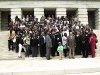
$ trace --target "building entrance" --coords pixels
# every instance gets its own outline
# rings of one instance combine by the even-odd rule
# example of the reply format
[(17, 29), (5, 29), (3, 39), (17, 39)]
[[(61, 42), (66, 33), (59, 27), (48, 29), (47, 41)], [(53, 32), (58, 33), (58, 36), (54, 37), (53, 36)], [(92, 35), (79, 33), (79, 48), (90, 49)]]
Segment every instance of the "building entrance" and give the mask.
[(28, 16), (32, 15), (34, 18), (34, 9), (24, 8), (22, 8), (22, 13), (26, 18), (27, 14)]
[(91, 10), (89, 10), (88, 13), (88, 19), (89, 27), (93, 29), (95, 29), (95, 11)]
[(10, 11), (1, 11), (1, 30), (8, 30), (9, 23), (11, 19), (10, 15)]
[(52, 8), (45, 8), (44, 10), (44, 14), (46, 18), (54, 16), (55, 18), (56, 13), (56, 9)]
[(76, 9), (67, 9), (66, 14), (67, 12), (67, 17), (68, 17), (70, 21), (71, 19), (71, 18), (76, 16)]

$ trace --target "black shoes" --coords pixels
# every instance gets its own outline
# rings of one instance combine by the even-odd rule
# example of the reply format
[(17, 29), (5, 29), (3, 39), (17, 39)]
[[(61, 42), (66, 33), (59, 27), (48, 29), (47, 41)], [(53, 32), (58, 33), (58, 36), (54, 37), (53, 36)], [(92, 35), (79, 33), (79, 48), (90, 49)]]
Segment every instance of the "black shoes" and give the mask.
[(18, 56), (18, 58), (22, 58), (22, 56)]
[(69, 57), (70, 60), (71, 58), (74, 59), (76, 58), (74, 57)]

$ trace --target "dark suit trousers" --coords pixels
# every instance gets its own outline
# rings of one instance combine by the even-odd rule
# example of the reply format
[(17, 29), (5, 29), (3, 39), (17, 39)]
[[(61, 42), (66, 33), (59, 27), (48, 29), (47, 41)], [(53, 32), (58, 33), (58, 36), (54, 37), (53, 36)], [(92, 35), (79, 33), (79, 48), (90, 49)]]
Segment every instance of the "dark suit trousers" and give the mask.
[(32, 57), (37, 57), (37, 46), (33, 47), (31, 47), (32, 51)]
[(46, 59), (49, 60), (50, 58), (51, 49), (47, 47), (46, 48)]
[(8, 47), (10, 51), (10, 45), (12, 48), (13, 51), (13, 41), (12, 40), (8, 40)]
[(83, 57), (88, 57), (89, 51), (89, 45), (83, 44), (82, 45), (82, 51)]
[(19, 45), (17, 38), (16, 40), (16, 53), (18, 53), (19, 49), (18, 43)]
[(41, 44), (40, 47), (40, 57), (45, 57), (46, 51), (46, 44), (44, 43), (45, 44)]
[(54, 45), (51, 49), (51, 54), (54, 58), (55, 54), (56, 49)]

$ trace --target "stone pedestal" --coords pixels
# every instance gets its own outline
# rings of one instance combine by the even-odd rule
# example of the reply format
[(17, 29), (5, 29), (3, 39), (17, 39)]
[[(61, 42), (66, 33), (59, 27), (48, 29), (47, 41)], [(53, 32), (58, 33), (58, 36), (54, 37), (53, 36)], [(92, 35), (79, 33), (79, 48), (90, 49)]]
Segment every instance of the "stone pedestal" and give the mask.
[(82, 21), (80, 22), (85, 25), (88, 24), (88, 15), (87, 8), (78, 8), (76, 12), (76, 14), (78, 21)]
[(95, 29), (100, 30), (100, 9), (97, 9), (95, 12)]
[(56, 8), (56, 16), (59, 17), (64, 16), (65, 18), (66, 14), (66, 8)]
[(43, 15), (44, 17), (44, 8), (34, 8), (34, 16), (39, 19), (37, 20), (40, 21), (40, 19)]
[(14, 22), (15, 21), (15, 17), (18, 16), (18, 18), (21, 18), (22, 14), (22, 12), (21, 8), (11, 8), (11, 18)]

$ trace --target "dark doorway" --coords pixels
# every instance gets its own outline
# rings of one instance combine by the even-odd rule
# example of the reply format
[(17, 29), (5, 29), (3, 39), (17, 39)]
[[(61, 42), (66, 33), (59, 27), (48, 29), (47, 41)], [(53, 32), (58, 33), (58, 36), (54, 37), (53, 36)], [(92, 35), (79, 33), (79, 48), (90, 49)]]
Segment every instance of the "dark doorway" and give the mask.
[(90, 28), (95, 29), (95, 11), (88, 11), (88, 20)]
[(1, 14), (1, 30), (8, 30), (8, 26), (11, 19), (10, 15), (10, 11), (2, 11)]
[(50, 16), (51, 18), (53, 14), (54, 18), (55, 17), (56, 11), (56, 9), (50, 8), (45, 8), (44, 10), (44, 14), (46, 18)]
[(34, 11), (23, 11), (22, 15), (23, 14), (26, 18), (27, 15), (32, 15), (34, 18)]
[(67, 10), (67, 16), (70, 20), (72, 16), (73, 17), (74, 15), (74, 18), (76, 14), (76, 10)]

